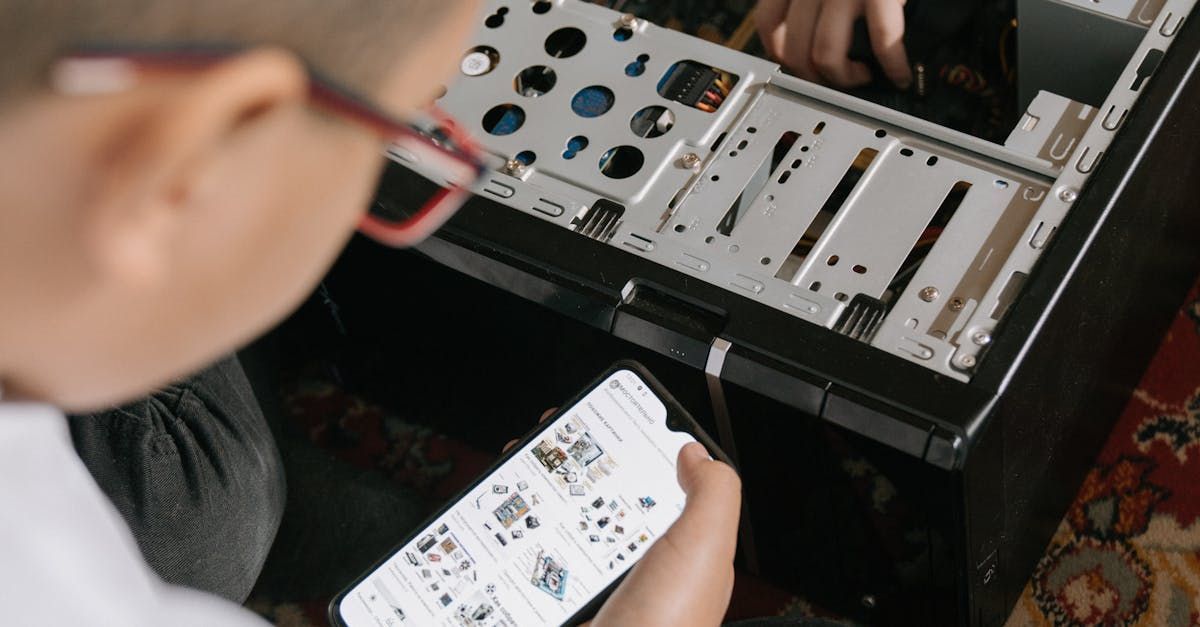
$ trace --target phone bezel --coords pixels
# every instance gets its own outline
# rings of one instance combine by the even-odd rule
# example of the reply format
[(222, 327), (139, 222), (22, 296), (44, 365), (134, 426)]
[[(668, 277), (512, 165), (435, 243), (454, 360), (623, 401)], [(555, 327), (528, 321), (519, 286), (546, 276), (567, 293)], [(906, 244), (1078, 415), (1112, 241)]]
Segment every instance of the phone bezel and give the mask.
[[(471, 483), (451, 498), (440, 508), (417, 526), (388, 552), (335, 596), (328, 605), (328, 615), (331, 625), (338, 627), (349, 627), (340, 617), (339, 606), (351, 591), (382, 567), (394, 556), (417, 537), (420, 532), (447, 513), (488, 478), (503, 464), (514, 457), (528, 444), (548, 430), (555, 421), (618, 371), (629, 370), (639, 377), (646, 386), (666, 407), (668, 428), (688, 433), (704, 446), (712, 457), (732, 466), (731, 461), (696, 421), (643, 365), (633, 360), (620, 360), (611, 365), (577, 394), (565, 402), (550, 416), (536, 426), (507, 451), (501, 455)], [(645, 553), (643, 552), (630, 568), (565, 621), (562, 625), (576, 625), (592, 617)]]

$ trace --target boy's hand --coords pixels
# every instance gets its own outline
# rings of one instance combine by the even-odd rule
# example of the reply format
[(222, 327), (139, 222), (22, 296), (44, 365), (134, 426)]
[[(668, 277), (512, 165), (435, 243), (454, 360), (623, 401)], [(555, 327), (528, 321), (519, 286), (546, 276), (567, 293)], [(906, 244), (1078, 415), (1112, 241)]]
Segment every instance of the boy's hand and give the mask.
[(736, 546), (741, 494), (740, 479), (730, 467), (720, 462), (711, 460), (700, 444), (692, 443), (680, 450), (677, 466), (679, 483), (687, 495), (686, 506), (681, 516), (662, 537), (658, 539), (604, 605), (591, 623), (592, 627), (635, 625), (654, 626), (686, 625), (691, 626), (719, 625), (724, 617), (730, 598), (734, 579), (733, 562)]
[(758, 30), (768, 52), (801, 78), (816, 82), (826, 82), (841, 88), (861, 86), (871, 81), (871, 73), (866, 65), (848, 58), (853, 39), (854, 23), (865, 15), (873, 51), (888, 78), (899, 88), (905, 89), (911, 84), (912, 75), (903, 41), (905, 22), (903, 8), (906, 0), (759, 0), (756, 12)]

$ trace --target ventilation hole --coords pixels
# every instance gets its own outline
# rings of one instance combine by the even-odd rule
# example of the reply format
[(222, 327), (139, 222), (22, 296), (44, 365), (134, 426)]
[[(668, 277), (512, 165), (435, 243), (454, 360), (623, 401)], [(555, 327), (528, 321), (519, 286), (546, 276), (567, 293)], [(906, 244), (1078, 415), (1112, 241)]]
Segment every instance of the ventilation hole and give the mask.
[(489, 28), (493, 29), (498, 28), (504, 24), (505, 20), (504, 16), (508, 13), (508, 9), (505, 7), (500, 7), (496, 12), (485, 19), (485, 25)]
[(842, 302), (846, 301), (848, 297), (845, 293), (839, 292), (835, 294), (834, 298), (839, 301)]
[(598, 117), (608, 112), (612, 107), (615, 101), (615, 97), (611, 89), (603, 86), (595, 85), (580, 90), (572, 99), (571, 104), (572, 110), (581, 117), (590, 118)]
[(822, 285), (821, 281), (817, 281), (810, 284), (809, 289), (810, 291), (817, 292), (821, 289)]
[(827, 265), (832, 266), (836, 266), (840, 260), (840, 257), (837, 255), (831, 255), (827, 260)]
[(710, 235), (706, 237), (704, 241), (705, 241), (706, 244), (710, 244), (714, 242), (715, 238), (715, 237)]
[(938, 156), (931, 156), (927, 159), (926, 164), (931, 167), (937, 164), (938, 160)]
[(525, 112), (519, 106), (509, 103), (495, 106), (486, 113), (482, 120), (483, 129), (490, 134), (498, 136), (510, 135), (520, 129), (525, 121)]
[(735, 253), (739, 252), (740, 248), (740, 246), (736, 244), (730, 244), (732, 245), (728, 246), (728, 251), (731, 253)]
[(754, 134), (758, 131), (756, 127), (748, 127), (746, 131), (750, 134)]
[(764, 198), (766, 202), (770, 203), (775, 201), (775, 196), (771, 194), (767, 194)]
[(818, 135), (826, 128), (826, 124), (823, 120), (815, 126), (813, 130), (813, 135)]
[(622, 27), (615, 30), (613, 34), (613, 39), (619, 42), (627, 41), (633, 37), (634, 31), (627, 27)]
[(1009, 187), (1009, 182), (999, 179), (994, 181), (994, 186), (1000, 189), (1005, 189)]
[(899, 151), (901, 155), (906, 157), (910, 157), (914, 154), (912, 150), (907, 148), (904, 148)]
[(673, 112), (662, 106), (654, 105), (642, 109), (635, 114), (631, 120), (630, 126), (633, 133), (637, 136), (645, 138), (654, 138), (662, 136), (671, 130), (675, 123), (675, 116)]
[(520, 95), (532, 98), (540, 97), (553, 89), (557, 81), (556, 73), (551, 68), (540, 65), (534, 65), (520, 72), (514, 79), (514, 89)]
[(648, 55), (642, 54), (636, 60), (627, 65), (625, 69), (625, 75), (632, 77), (638, 77), (645, 73), (646, 63), (649, 59)]
[(880, 138), (884, 138), (887, 134), (887, 132), (883, 129), (879, 129), (875, 131), (875, 137)]
[(798, 159), (795, 159), (791, 164), (791, 169), (795, 169), (799, 168), (802, 164), (802, 160)]
[(736, 147), (740, 150), (744, 150), (748, 145), (748, 141), (746, 140), (742, 140)]
[(800, 152), (807, 152), (810, 150), (809, 146), (802, 146), (800, 150), (802, 151)]
[(738, 156), (739, 152), (735, 150), (730, 152), (729, 155), (731, 158), (736, 157)]
[(709, 150), (715, 152), (725, 138), (728, 133), (722, 132), (716, 139)]
[(550, 11), (552, 7), (552, 3), (546, 0), (539, 0), (533, 3), (532, 10), (535, 14), (544, 14)]
[(571, 138), (567, 143), (567, 149), (575, 152), (579, 152), (587, 148), (589, 141), (587, 137), (579, 135)]
[(632, 176), (642, 169), (645, 159), (643, 153), (635, 147), (629, 146), (620, 146), (608, 150), (601, 158), (599, 162), (599, 168), (602, 174), (613, 179), (624, 179)]
[(514, 159), (526, 166), (531, 165), (536, 161), (537, 157), (533, 151), (526, 150), (517, 154)]
[(710, 177), (710, 179), (711, 181), (716, 182), (720, 180), (720, 176), (718, 175), (714, 175)]
[(772, 260), (768, 257), (762, 257), (760, 260), (760, 264), (765, 266), (770, 264)]
[(779, 176), (778, 182), (780, 185), (785, 184), (789, 179), (792, 173), (792, 170), (786, 170)]
[(686, 225), (682, 224), (678, 224), (674, 227), (674, 231), (678, 233), (682, 233), (686, 231), (687, 229)]
[(637, 58), (637, 62), (645, 63), (649, 61), (651, 57), (647, 54), (640, 54)]
[(460, 67), (461, 72), (468, 76), (475, 77), (484, 75), (490, 72), (498, 65), (500, 58), (499, 52), (495, 49), (489, 46), (477, 46), (467, 51), (461, 62)]
[(863, 275), (867, 273), (867, 268), (862, 265), (856, 265), (851, 269), (857, 274)]
[(547, 38), (544, 45), (545, 51), (551, 56), (557, 58), (566, 58), (576, 55), (585, 47), (587, 40), (585, 33), (580, 29), (573, 27), (564, 27), (553, 32)]

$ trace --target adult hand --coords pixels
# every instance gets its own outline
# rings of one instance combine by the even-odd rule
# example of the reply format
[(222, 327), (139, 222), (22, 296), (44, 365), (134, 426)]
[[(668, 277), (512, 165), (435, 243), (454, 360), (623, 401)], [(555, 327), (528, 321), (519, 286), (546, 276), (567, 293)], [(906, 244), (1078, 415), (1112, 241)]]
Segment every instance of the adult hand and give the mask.
[(860, 86), (870, 82), (872, 77), (868, 66), (848, 58), (853, 39), (854, 25), (858, 18), (865, 17), (873, 51), (889, 80), (903, 90), (911, 84), (912, 75), (903, 41), (905, 22), (903, 8), (906, 0), (759, 0), (756, 11), (757, 28), (768, 52), (801, 78), (816, 82), (826, 82), (841, 88)]
[(681, 449), (677, 464), (677, 478), (687, 497), (685, 508), (680, 518), (658, 539), (603, 606), (590, 625), (596, 627), (635, 625), (646, 626), (719, 626), (724, 616), (730, 599), (734, 578), (733, 563), (740, 510), (740, 479), (728, 465), (710, 459), (701, 444), (691, 443)]

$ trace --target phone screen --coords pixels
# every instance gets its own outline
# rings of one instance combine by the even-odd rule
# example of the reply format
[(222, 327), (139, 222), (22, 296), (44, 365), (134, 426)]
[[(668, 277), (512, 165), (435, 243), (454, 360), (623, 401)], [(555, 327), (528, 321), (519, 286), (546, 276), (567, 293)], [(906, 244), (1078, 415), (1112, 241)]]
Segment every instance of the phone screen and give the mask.
[(667, 428), (668, 409), (635, 371), (617, 370), (564, 411), (470, 491), (345, 594), (336, 609), (350, 627), (388, 625), (514, 626), (563, 624), (625, 573), (680, 515), (686, 498), (676, 480), (676, 460), (679, 450), (695, 437)]

